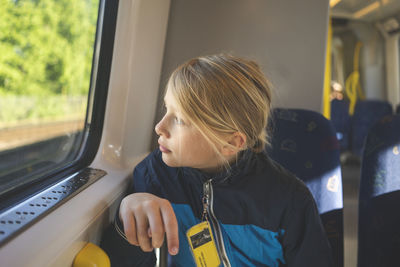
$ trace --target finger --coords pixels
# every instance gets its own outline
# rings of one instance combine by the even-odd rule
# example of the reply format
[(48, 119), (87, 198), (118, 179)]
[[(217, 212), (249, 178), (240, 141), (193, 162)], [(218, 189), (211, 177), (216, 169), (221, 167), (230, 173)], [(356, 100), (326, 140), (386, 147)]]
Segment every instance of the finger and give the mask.
[(151, 244), (151, 240), (148, 234), (149, 223), (148, 222), (147, 215), (143, 213), (136, 213), (135, 215), (136, 227), (136, 231), (139, 245), (143, 251), (148, 252), (152, 251), (154, 249), (153, 248)]
[(179, 249), (179, 244), (178, 225), (176, 217), (172, 207), (169, 201), (165, 201), (161, 206), (161, 212), (165, 230), (167, 238), (168, 250), (171, 255), (175, 255), (178, 253)]
[(152, 238), (152, 246), (153, 248), (157, 248), (161, 247), (161, 246), (164, 241), (164, 234), (165, 232), (162, 218), (161, 217), (161, 213), (159, 208), (158, 207), (148, 211), (148, 215), (149, 225), (150, 227), (148, 231), (149, 236)]
[(133, 217), (133, 214), (129, 212), (130, 213), (120, 213), (120, 217), (123, 223), (124, 232), (127, 239), (130, 244), (138, 246), (139, 244), (136, 233), (136, 225), (135, 221)]

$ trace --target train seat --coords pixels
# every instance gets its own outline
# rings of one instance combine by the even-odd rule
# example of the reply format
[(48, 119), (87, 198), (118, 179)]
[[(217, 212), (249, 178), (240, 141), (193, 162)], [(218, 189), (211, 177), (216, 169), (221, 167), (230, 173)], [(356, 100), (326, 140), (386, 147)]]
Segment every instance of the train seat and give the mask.
[(351, 141), (351, 149), (353, 154), (359, 157), (362, 156), (365, 139), (367, 135), (370, 128), (383, 117), (387, 115), (391, 115), (393, 112), (392, 107), (387, 101), (373, 100), (366, 100), (362, 101), (358, 101), (355, 107), (355, 110), (352, 118)]
[(339, 142), (341, 151), (347, 151), (350, 147), (349, 141), (351, 121), (351, 117), (349, 114), (349, 101), (345, 100), (339, 100), (335, 99), (331, 101), (331, 120), (334, 126), (336, 131), (336, 135)]
[(359, 220), (358, 267), (381, 266), (389, 267), (396, 266), (400, 266), (400, 259), (399, 255), (400, 247), (400, 214), (396, 208), (400, 200), (400, 181), (399, 177), (400, 169), (400, 115), (392, 115), (382, 119), (372, 127), (368, 135), (365, 148), (362, 159), (359, 201)]
[(312, 193), (316, 201), (320, 215), (332, 248), (334, 258), (336, 262), (335, 266), (343, 266), (343, 202), (339, 144), (332, 123), (317, 112), (297, 109), (278, 109), (273, 110), (271, 122), (268, 126), (271, 134), (271, 145), (266, 148), (268, 154), (273, 159), (304, 181)]
[(400, 114), (400, 103), (396, 108), (396, 114)]

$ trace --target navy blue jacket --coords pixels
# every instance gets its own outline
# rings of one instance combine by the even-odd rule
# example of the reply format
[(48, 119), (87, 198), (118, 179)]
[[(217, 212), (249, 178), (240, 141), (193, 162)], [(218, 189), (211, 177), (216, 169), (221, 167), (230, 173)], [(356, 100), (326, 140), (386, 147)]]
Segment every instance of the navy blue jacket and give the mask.
[[(288, 172), (263, 153), (254, 153), (249, 150), (242, 153), (238, 162), (231, 166), (231, 170), (215, 174), (207, 174), (196, 169), (185, 167), (174, 168), (168, 166), (162, 161), (161, 152), (157, 149), (144, 159), (134, 170), (134, 180), (132, 192), (147, 192), (170, 200), (178, 221), (179, 235), (179, 253), (171, 258), (176, 266), (195, 266), (186, 237), (186, 231), (194, 225), (199, 223), (203, 212), (202, 198), (203, 192), (203, 183), (209, 179), (213, 179), (214, 212), (222, 231), (223, 240), (228, 257), (232, 266), (302, 266), (306, 267), (315, 266), (321, 267), (333, 266), (330, 247), (320, 220), (313, 197), (304, 183)], [(118, 244), (111, 244), (112, 249), (106, 250), (111, 259), (113, 266), (142, 266), (138, 262), (146, 262), (150, 267), (154, 262), (154, 254), (141, 252), (139, 248), (128, 244), (125, 240), (121, 239)]]

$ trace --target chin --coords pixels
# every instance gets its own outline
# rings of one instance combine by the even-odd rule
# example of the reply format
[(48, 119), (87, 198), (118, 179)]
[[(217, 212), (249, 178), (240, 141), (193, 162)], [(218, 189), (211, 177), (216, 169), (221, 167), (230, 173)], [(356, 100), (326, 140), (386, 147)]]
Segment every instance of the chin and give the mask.
[(177, 162), (171, 159), (166, 155), (163, 152), (162, 157), (162, 159), (165, 164), (170, 167), (180, 167), (179, 163), (178, 165)]

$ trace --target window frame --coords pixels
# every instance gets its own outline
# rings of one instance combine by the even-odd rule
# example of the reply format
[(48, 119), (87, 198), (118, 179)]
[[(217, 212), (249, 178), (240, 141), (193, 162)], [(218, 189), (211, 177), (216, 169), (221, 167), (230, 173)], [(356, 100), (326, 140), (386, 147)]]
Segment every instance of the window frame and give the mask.
[(71, 161), (58, 166), (52, 170), (46, 170), (39, 173), (33, 173), (37, 178), (32, 181), (7, 191), (6, 193), (0, 196), (0, 214), (15, 206), (22, 201), (41, 192), (50, 186), (67, 178), (72, 174), (87, 167), (94, 159), (99, 147), (101, 139), (104, 121), (106, 104), (111, 71), (114, 43), (116, 28), (119, 0), (99, 0), (98, 14), (93, 53), (88, 99), (88, 103), (86, 113), (82, 144), (76, 158)]

